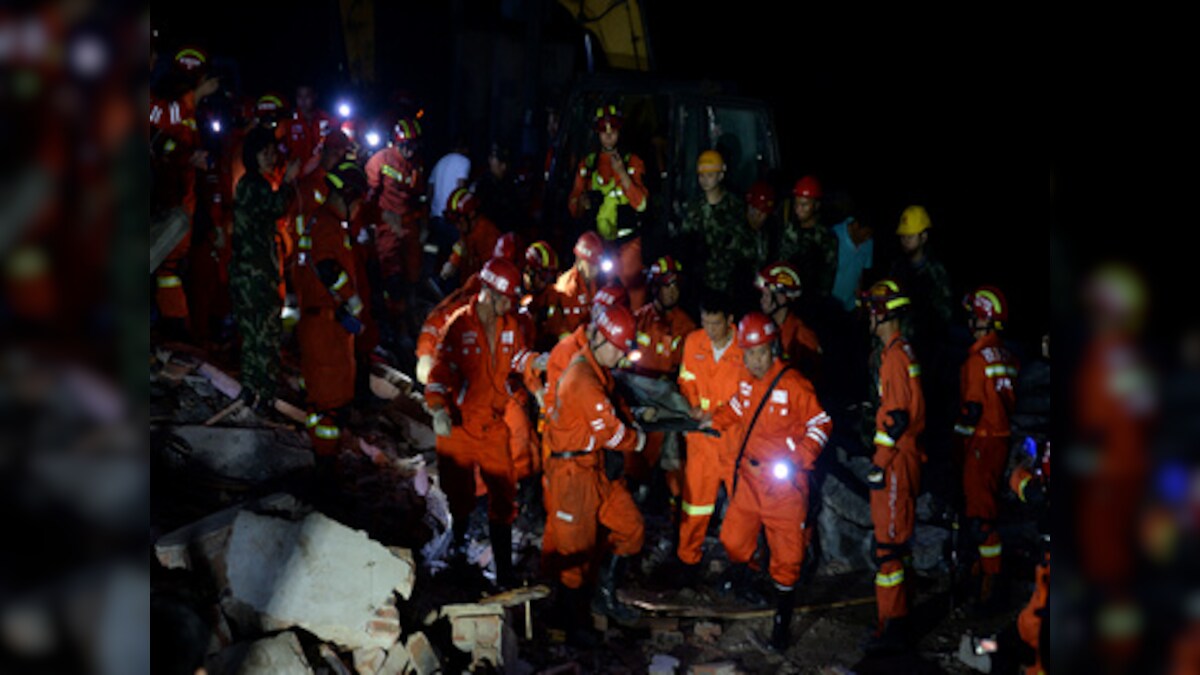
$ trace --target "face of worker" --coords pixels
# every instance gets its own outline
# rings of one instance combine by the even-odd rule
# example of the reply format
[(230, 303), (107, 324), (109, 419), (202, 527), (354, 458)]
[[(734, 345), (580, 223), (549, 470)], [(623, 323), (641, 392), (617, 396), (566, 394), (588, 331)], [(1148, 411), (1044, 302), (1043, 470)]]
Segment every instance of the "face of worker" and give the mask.
[(593, 352), (599, 365), (606, 368), (613, 368), (618, 364), (623, 356), (623, 352), (616, 346), (601, 336), (597, 333), (594, 339), (593, 346), (598, 340), (601, 344), (597, 347), (593, 347)]
[(260, 173), (269, 173), (273, 171), (278, 159), (278, 151), (273, 143), (262, 150), (258, 152), (256, 156), (258, 163), (258, 169)]
[(744, 351), (744, 362), (747, 369), (755, 379), (762, 379), (770, 368), (773, 362), (774, 357), (772, 349), (772, 344), (768, 343), (750, 348)]
[(609, 152), (615, 148), (619, 140), (619, 132), (613, 127), (610, 126), (599, 132), (599, 138), (602, 149)]
[(296, 89), (296, 101), (297, 109), (301, 112), (307, 114), (312, 110), (315, 103), (315, 92), (312, 87), (303, 86)]
[(848, 226), (847, 231), (851, 239), (855, 245), (860, 245), (873, 237), (873, 229), (860, 223), (858, 220), (852, 220)]
[(722, 345), (727, 342), (733, 330), (733, 325), (732, 318), (722, 313), (718, 312), (711, 313), (701, 311), (701, 325), (711, 342), (716, 345)]
[(708, 192), (716, 188), (724, 178), (726, 172), (703, 171), (698, 173), (698, 181), (700, 186), (703, 191)]
[(904, 252), (910, 255), (916, 252), (923, 246), (927, 236), (927, 232), (923, 232), (913, 235), (899, 235), (900, 244)]
[(747, 222), (754, 231), (757, 231), (761, 229), (766, 219), (768, 214), (752, 206), (747, 206)]
[(496, 178), (501, 179), (506, 175), (508, 168), (508, 163), (494, 156), (490, 156), (488, 159), (490, 173)]
[(546, 277), (532, 268), (526, 268), (523, 272), (523, 282), (525, 289), (528, 289), (532, 294), (536, 295), (544, 290), (547, 285), (547, 281)]
[(514, 303), (511, 298), (507, 296), (488, 289), (487, 290), (490, 299), (491, 305), (496, 316), (503, 316), (510, 312)]
[(671, 283), (660, 285), (657, 294), (657, 299), (664, 309), (672, 309), (678, 304), (680, 297), (680, 289), (677, 281)]
[(817, 209), (817, 201), (811, 198), (805, 197), (796, 197), (794, 200), (794, 213), (799, 221), (809, 221), (814, 217)]
[(401, 156), (407, 160), (412, 159), (415, 155), (415, 143), (411, 142), (403, 142), (396, 145)]
[(764, 314), (771, 315), (778, 309), (786, 304), (786, 297), (781, 294), (773, 292), (766, 288), (762, 288), (760, 298), (760, 307)]
[(599, 266), (585, 259), (577, 260), (577, 267), (586, 281), (590, 282), (596, 279), (599, 273)]

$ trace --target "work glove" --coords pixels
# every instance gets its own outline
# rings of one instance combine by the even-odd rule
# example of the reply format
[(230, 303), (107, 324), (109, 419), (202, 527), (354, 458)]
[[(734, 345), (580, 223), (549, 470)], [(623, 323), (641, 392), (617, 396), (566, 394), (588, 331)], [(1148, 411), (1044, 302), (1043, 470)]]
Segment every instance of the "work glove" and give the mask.
[(891, 420), (891, 424), (885, 424), (884, 428), (888, 436), (894, 441), (898, 441), (909, 426), (909, 415), (907, 411), (897, 409), (886, 412)]
[(642, 452), (645, 447), (647, 439), (646, 433), (640, 429), (636, 429), (637, 437), (637, 442), (634, 451), (637, 452)]
[(873, 490), (883, 489), (885, 486), (885, 474), (884, 469), (876, 465), (872, 465), (871, 469), (867, 472), (865, 480), (869, 488)]
[(450, 413), (444, 408), (438, 408), (432, 411), (432, 425), (436, 435), (443, 437), (450, 437), (452, 424)]
[(419, 357), (416, 369), (416, 376), (418, 381), (423, 385), (427, 385), (434, 362), (433, 356), (428, 355)]
[(544, 372), (546, 369), (548, 361), (550, 355), (549, 352), (544, 352), (534, 359), (532, 367), (535, 372)]
[(611, 481), (617, 480), (623, 475), (624, 463), (624, 457), (623, 453), (619, 451), (606, 449), (604, 452), (604, 469), (606, 477)]

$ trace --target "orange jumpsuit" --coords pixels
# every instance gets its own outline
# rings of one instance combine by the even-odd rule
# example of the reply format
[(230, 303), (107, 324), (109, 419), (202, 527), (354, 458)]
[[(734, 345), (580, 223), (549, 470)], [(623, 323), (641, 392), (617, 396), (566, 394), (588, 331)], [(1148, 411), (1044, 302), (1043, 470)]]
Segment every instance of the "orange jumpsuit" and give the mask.
[(1039, 641), (1043, 616), (1048, 600), (1051, 565), (1050, 560), (1050, 553), (1046, 551), (1041, 562), (1036, 569), (1036, 583), (1034, 591), (1028, 604), (1023, 608), (1018, 617), (1018, 631), (1021, 639), (1034, 649), (1036, 656), (1034, 664), (1025, 669), (1026, 675), (1044, 675), (1045, 671), (1042, 665)]
[(573, 218), (581, 218), (584, 214), (579, 198), (585, 191), (596, 191), (604, 195), (605, 203), (598, 208), (596, 229), (606, 241), (626, 240), (617, 252), (616, 269), (618, 277), (630, 295), (631, 309), (636, 310), (645, 304), (646, 298), (640, 237), (629, 239), (632, 231), (617, 230), (615, 205), (627, 205), (642, 214), (648, 206), (648, 191), (644, 185), (645, 167), (643, 160), (635, 154), (630, 153), (623, 156), (623, 162), (632, 184), (625, 189), (613, 171), (610, 153), (591, 153), (580, 162), (568, 203), (568, 208)]
[[(883, 350), (879, 376), (879, 392), (880, 404), (876, 415), (873, 463), (884, 470), (884, 487), (870, 492), (870, 502), (875, 541), (875, 558), (879, 566), (875, 579), (878, 617), (881, 626), (885, 621), (906, 616), (908, 612), (907, 585), (903, 561), (915, 528), (915, 503), (920, 484), (920, 466), (925, 457), (918, 446), (917, 440), (925, 425), (925, 408), (920, 379), (921, 371), (910, 345), (901, 336), (895, 335)], [(898, 440), (893, 440), (884, 428), (892, 423), (888, 411), (905, 411), (908, 415), (908, 426)]]
[[(675, 379), (683, 356), (683, 342), (687, 335), (696, 329), (696, 323), (678, 306), (662, 314), (653, 303), (648, 303), (635, 312), (637, 348), (641, 357), (633, 363), (633, 371), (644, 376), (666, 379)], [(627, 458), (626, 475), (638, 480), (647, 480), (653, 468), (658, 463), (665, 438), (663, 433), (650, 433), (644, 452)], [(672, 471), (667, 476), (668, 487), (673, 496), (678, 497), (682, 490), (682, 473)]]
[(590, 320), (591, 305), (597, 289), (594, 281), (586, 282), (577, 268), (573, 267), (560, 275), (554, 286), (547, 309), (547, 318), (543, 329), (550, 334), (558, 336), (560, 340), (582, 325), (586, 325)]
[(367, 162), (366, 172), (373, 199), (377, 198), (384, 220), (376, 225), (376, 242), (381, 274), (384, 278), (399, 277), (410, 283), (416, 283), (420, 279), (421, 263), (419, 196), (425, 192), (425, 179), (423, 167), (415, 160), (406, 160), (394, 146), (377, 151)]
[(780, 342), (784, 358), (795, 367), (799, 369), (810, 381), (817, 382), (819, 375), (819, 368), (821, 349), (817, 335), (794, 313), (789, 311), (780, 328)]
[(167, 139), (159, 145), (161, 154), (155, 167), (155, 178), (151, 204), (151, 216), (172, 208), (182, 207), (188, 215), (189, 231), (155, 272), (156, 290), (156, 303), (163, 318), (187, 321), (189, 317), (187, 300), (180, 272), (183, 261), (187, 258), (190, 247), (191, 233), (190, 228), (196, 207), (196, 170), (191, 163), (192, 152), (199, 149), (200, 140), (195, 118), (194, 93), (188, 92), (176, 101), (152, 101), (150, 109), (151, 127)]
[(333, 121), (329, 115), (323, 111), (315, 110), (312, 115), (306, 117), (298, 111), (293, 114), (292, 119), (282, 124), (286, 131), (285, 141), (288, 159), (299, 159), (302, 165), (308, 162), (316, 152), (322, 139), (333, 129)]
[(475, 504), (475, 470), (477, 466), (489, 493), (489, 521), (510, 524), (515, 520), (516, 478), (509, 446), (509, 429), (505, 422), (506, 407), (510, 398), (508, 379), (524, 371), (530, 354), (525, 347), (525, 339), (516, 317), (510, 314), (494, 318), (494, 342), (490, 343), (483, 323), (478, 316), (476, 303), (472, 302), (456, 312), (450, 320), (438, 350), (425, 394), (429, 407), (444, 407), (455, 421), (450, 437), (437, 437), (438, 464), (443, 488), (447, 494), (454, 518), (468, 518)]
[[(724, 483), (727, 495), (731, 493), (736, 446), (731, 446), (728, 435), (717, 438), (695, 433), (686, 435), (687, 460), (684, 465), (683, 501), (678, 550), (679, 559), (688, 565), (701, 562), (702, 546), (709, 521), (714, 511), (720, 485)], [(726, 405), (737, 392), (738, 382), (745, 376), (742, 350), (737, 346), (735, 337), (731, 333), (729, 342), (719, 359), (707, 334), (703, 329), (693, 331), (684, 341), (682, 362), (678, 379), (680, 390), (691, 406), (711, 415)]]
[(336, 454), (340, 431), (335, 415), (336, 411), (352, 402), (354, 396), (355, 374), (354, 335), (341, 325), (334, 314), (341, 308), (355, 315), (361, 314), (362, 305), (346, 304), (357, 301), (355, 261), (347, 227), (329, 206), (322, 206), (306, 218), (306, 227), (299, 240), (295, 281), (301, 314), (297, 330), (301, 354), (301, 364), (309, 410), (308, 426), (317, 455)]
[(457, 269), (459, 279), (464, 279), (479, 272), (487, 261), (491, 259), (497, 241), (501, 235), (495, 224), (489, 219), (481, 214), (474, 215), (468, 232), (462, 235), (459, 241), (454, 244), (448, 261)]
[(1088, 582), (1119, 587), (1130, 581), (1135, 560), (1138, 514), (1142, 504), (1149, 470), (1148, 437), (1156, 405), (1151, 372), (1131, 336), (1114, 335), (1096, 338), (1086, 350), (1075, 381), (1077, 437), (1096, 453), (1094, 470), (1080, 479), (1077, 496), (1074, 533), (1079, 550), (1081, 570)]
[(451, 318), (455, 312), (472, 301), (483, 287), (478, 275), (471, 275), (460, 287), (444, 298), (430, 311), (426, 318), (417, 341), (416, 354), (418, 358), (425, 356), (435, 356), (438, 345)]
[[(713, 426), (739, 448), (749, 432), (736, 479), (737, 483), (719, 536), (733, 563), (748, 563), (754, 554), (760, 530), (765, 529), (770, 555), (769, 573), (779, 590), (790, 590), (798, 580), (805, 550), (809, 488), (808, 474), (828, 440), (833, 421), (820, 405), (810, 382), (794, 369), (784, 374), (768, 393), (768, 388), (786, 364), (777, 358), (762, 379), (755, 379), (744, 368), (735, 395), (713, 413)], [(746, 429), (764, 397), (766, 401), (752, 429)], [(775, 473), (777, 466), (787, 466), (787, 472), (782, 477)]]
[(612, 400), (614, 381), (609, 372), (598, 364), (589, 346), (584, 344), (570, 362), (560, 379), (550, 386), (557, 388), (555, 407), (548, 416), (545, 441), (551, 452), (543, 479), (547, 519), (543, 544), (543, 561), (547, 571), (556, 575), (566, 587), (579, 588), (584, 584), (601, 552), (598, 545), (600, 526), (607, 530), (607, 544), (617, 556), (634, 555), (642, 549), (645, 523), (623, 480), (610, 481), (604, 473), (604, 450), (631, 451), (637, 447), (639, 432), (622, 421)]
[(1000, 573), (1002, 546), (996, 524), (998, 513), (998, 498), (1008, 457), (1010, 433), (1009, 417), (1015, 403), (1014, 382), (1018, 374), (1014, 357), (1003, 346), (998, 333), (990, 332), (974, 343), (960, 371), (962, 411), (954, 429), (964, 444), (962, 479), (965, 497), (965, 515), (977, 523), (972, 529), (978, 539), (979, 565), (981, 573), (992, 575)]

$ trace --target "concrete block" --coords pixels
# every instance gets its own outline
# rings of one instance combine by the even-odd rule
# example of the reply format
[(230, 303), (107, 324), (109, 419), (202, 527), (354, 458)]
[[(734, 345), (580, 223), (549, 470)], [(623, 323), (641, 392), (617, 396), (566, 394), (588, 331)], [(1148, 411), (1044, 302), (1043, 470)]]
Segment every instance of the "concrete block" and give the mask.
[(506, 664), (515, 664), (517, 655), (515, 635), (505, 621), (506, 615), (503, 607), (492, 605), (461, 604), (444, 606), (441, 614), (450, 620), (453, 645), (463, 652), (471, 654), (473, 667), (489, 663), (498, 668), (504, 668)]
[(377, 647), (355, 649), (352, 654), (355, 670), (358, 675), (376, 675), (382, 668), (387, 657), (387, 653), (383, 648)]
[(391, 646), (399, 638), (399, 621), (392, 603), (394, 591), (407, 598), (413, 589), (415, 568), (363, 534), (315, 512), (298, 523), (242, 511), (235, 520), (226, 555), (229, 600), (256, 613), (264, 631), (297, 626), (345, 649)]
[(294, 632), (285, 632), (273, 637), (256, 641), (252, 643), (235, 645), (214, 655), (206, 664), (207, 669), (211, 672), (233, 675), (315, 675), (306, 658), (302, 647)]
[(196, 569), (195, 565), (202, 560), (211, 566), (222, 557), (228, 542), (229, 533), (238, 513), (243, 510), (260, 511), (282, 511), (297, 514), (303, 510), (303, 505), (292, 496), (285, 493), (277, 493), (263, 498), (224, 509), (160, 537), (155, 544), (155, 555), (163, 566), (170, 569)]
[(377, 675), (403, 675), (413, 670), (412, 661), (411, 657), (407, 650), (403, 644), (397, 643), (392, 646), (387, 652), (387, 657)]

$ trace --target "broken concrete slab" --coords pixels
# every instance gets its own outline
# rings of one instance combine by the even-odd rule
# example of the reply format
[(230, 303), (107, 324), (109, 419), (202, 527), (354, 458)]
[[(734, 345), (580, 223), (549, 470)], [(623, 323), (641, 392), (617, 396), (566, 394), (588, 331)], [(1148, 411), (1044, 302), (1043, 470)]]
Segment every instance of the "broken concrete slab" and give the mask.
[(218, 653), (207, 661), (206, 666), (209, 672), (237, 675), (315, 675), (305, 656), (303, 648), (295, 633), (288, 631), (270, 638), (259, 640), (252, 643), (235, 645)]
[(874, 528), (864, 528), (840, 518), (835, 510), (823, 507), (819, 512), (817, 518), (817, 532), (819, 539), (821, 557), (819, 570), (821, 574), (837, 574), (870, 569), (873, 563), (871, 545)]
[(308, 436), (292, 430), (251, 428), (211, 427), (188, 425), (173, 428), (173, 433), (187, 443), (191, 450), (189, 460), (221, 476), (257, 483), (264, 482), (313, 467), (315, 462)]
[[(199, 561), (204, 561), (215, 571), (219, 566), (223, 575), (223, 565), (213, 564), (223, 556), (234, 521), (238, 513), (244, 510), (259, 512), (285, 512), (294, 515), (302, 513), (307, 508), (291, 495), (284, 493), (277, 493), (224, 509), (160, 537), (155, 543), (155, 553), (160, 564), (169, 569), (195, 569)], [(218, 586), (226, 585), (219, 582)]]
[(861, 528), (871, 528), (873, 524), (871, 519), (869, 498), (867, 494), (859, 491), (846, 484), (845, 480), (850, 480), (849, 476), (844, 477), (839, 473), (830, 472), (825, 478), (821, 487), (821, 501), (824, 508), (834, 511), (841, 520), (849, 522)]
[(481, 666), (486, 663), (502, 669), (508, 664), (515, 664), (517, 657), (517, 647), (515, 635), (505, 621), (506, 616), (504, 607), (496, 605), (457, 604), (443, 606), (441, 615), (450, 620), (453, 644), (457, 649), (472, 655), (472, 667)]
[(392, 604), (393, 591), (410, 598), (416, 569), (358, 530), (353, 530), (316, 512), (297, 522), (241, 511), (235, 520), (226, 555), (229, 601), (256, 613), (264, 631), (297, 626), (343, 648), (390, 647), (399, 636), (399, 623)]
[(411, 657), (404, 645), (397, 643), (387, 650), (387, 657), (376, 675), (403, 675), (413, 670), (413, 666)]
[(404, 645), (412, 661), (413, 671), (416, 675), (433, 675), (441, 671), (441, 661), (440, 656), (423, 632), (414, 632), (407, 640)]

